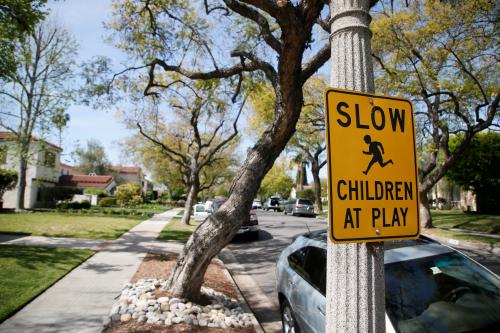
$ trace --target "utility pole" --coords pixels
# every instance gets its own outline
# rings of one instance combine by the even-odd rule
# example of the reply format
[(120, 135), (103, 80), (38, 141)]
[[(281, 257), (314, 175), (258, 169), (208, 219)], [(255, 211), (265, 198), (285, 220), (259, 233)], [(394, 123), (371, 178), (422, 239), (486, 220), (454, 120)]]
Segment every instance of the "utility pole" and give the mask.
[[(384, 261), (383, 243), (364, 243), (334, 244), (328, 240), (327, 278), (326, 332), (345, 333), (385, 333), (385, 306)], [(331, 78), (330, 83), (332, 87), (374, 93), (373, 67), (371, 56), (371, 32), (368, 27), (371, 19), (369, 12), (371, 0), (331, 0), (331, 34), (330, 38), (331, 48)]]

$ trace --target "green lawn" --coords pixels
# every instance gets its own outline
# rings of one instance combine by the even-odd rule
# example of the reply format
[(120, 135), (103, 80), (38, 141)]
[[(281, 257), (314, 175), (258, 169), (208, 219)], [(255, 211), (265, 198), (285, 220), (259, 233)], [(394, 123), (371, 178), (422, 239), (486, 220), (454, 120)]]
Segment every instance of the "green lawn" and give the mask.
[(11, 214), (0, 214), (0, 233), (23, 233), (41, 236), (64, 237), (102, 239), (116, 239), (131, 228), (139, 223), (142, 220), (117, 217), (83, 216), (58, 213), (15, 213)]
[(196, 228), (200, 223), (202, 221), (194, 221), (194, 218), (191, 218), (190, 225), (183, 225), (181, 217), (174, 217), (165, 227), (162, 231), (158, 237), (159, 240), (174, 240), (179, 241), (186, 242), (191, 234)]
[(31, 300), (64, 275), (69, 271), (92, 255), (95, 252), (88, 250), (79, 250), (55, 248), (26, 247), (22, 246), (0, 245), (0, 322), (7, 318), (8, 316)]
[(457, 210), (446, 210), (448, 211), (432, 210), (433, 223), (436, 228), (455, 228), (472, 231), (484, 232), (494, 234), (500, 234), (500, 216), (492, 215), (484, 215), (471, 213), (467, 213)]

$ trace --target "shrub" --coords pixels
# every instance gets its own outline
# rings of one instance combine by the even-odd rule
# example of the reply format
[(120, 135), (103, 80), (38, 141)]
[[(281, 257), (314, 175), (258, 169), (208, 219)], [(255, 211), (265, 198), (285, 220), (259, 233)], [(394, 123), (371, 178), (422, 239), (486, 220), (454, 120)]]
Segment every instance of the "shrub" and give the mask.
[(98, 203), (100, 207), (113, 207), (117, 205), (117, 201), (115, 197), (105, 197), (101, 199), (100, 199)]
[(96, 195), (100, 198), (108, 197), (110, 195), (107, 191), (100, 189), (89, 188), (84, 190), (84, 194), (92, 195)]
[(78, 211), (78, 213), (82, 213), (83, 208), (84, 209), (90, 209), (91, 207), (91, 203), (87, 200), (83, 200), (85, 201), (77, 202), (66, 202), (58, 203), (57, 206), (58, 209), (66, 209), (70, 210), (71, 213), (73, 209)]
[(311, 189), (305, 189), (301, 191), (299, 191), (297, 192), (296, 197), (299, 199), (306, 199), (311, 200), (314, 204), (315, 200), (315, 195), (313, 190)]
[(143, 198), (139, 195), (134, 195), (130, 200), (128, 204), (130, 206), (134, 206), (142, 204), (143, 200)]
[[(139, 184), (135, 183), (129, 184), (124, 184), (117, 187), (115, 194), (117, 201), (118, 205), (122, 206), (126, 206), (133, 205), (133, 202), (137, 202), (137, 198), (140, 194), (141, 188)], [(142, 203), (142, 197), (140, 203)]]
[(55, 186), (57, 187), (41, 187), (39, 190), (39, 201), (45, 206), (52, 207), (56, 206), (56, 203), (61, 202), (66, 202), (72, 199), (74, 195), (82, 194), (82, 189), (62, 187)]
[(13, 171), (0, 169), (0, 201), (2, 201), (3, 194), (7, 191), (12, 189), (15, 187), (17, 180), (17, 172)]

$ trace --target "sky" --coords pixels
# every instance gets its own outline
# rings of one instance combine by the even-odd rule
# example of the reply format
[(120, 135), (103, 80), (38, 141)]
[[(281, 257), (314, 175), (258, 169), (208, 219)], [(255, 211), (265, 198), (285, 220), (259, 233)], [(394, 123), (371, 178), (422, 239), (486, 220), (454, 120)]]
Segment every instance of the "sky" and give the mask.
[[(68, 0), (64, 1), (49, 1), (50, 15), (59, 22), (73, 35), (79, 46), (77, 64), (89, 60), (98, 54), (112, 58), (114, 63), (125, 63), (125, 55), (119, 50), (103, 41), (107, 33), (103, 26), (103, 22), (107, 21), (111, 15), (111, 1), (103, 0)], [(71, 163), (72, 161), (70, 154), (78, 144), (83, 145), (90, 139), (97, 139), (105, 148), (109, 160), (115, 164), (128, 164), (121, 155), (120, 145), (126, 137), (134, 134), (117, 120), (114, 111), (96, 110), (83, 105), (72, 105), (68, 111), (70, 118), (69, 126), (64, 130), (62, 146), (63, 150), (62, 162)]]

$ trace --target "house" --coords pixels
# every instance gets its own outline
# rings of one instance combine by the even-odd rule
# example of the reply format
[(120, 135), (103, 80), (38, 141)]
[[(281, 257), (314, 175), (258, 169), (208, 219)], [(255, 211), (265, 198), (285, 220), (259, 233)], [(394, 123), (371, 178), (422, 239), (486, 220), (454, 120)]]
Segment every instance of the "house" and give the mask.
[(118, 186), (119, 185), (133, 183), (137, 183), (141, 185), (141, 190), (143, 194), (152, 189), (152, 184), (146, 180), (141, 168), (132, 166), (112, 165), (111, 168), (114, 172), (113, 173)]
[(445, 178), (441, 178), (431, 190), (428, 196), (431, 203), (431, 208), (436, 209), (459, 209), (465, 211), (477, 211), (477, 205), (476, 196), (471, 190), (465, 190), (460, 186)]
[[(44, 204), (41, 201), (41, 191), (46, 187), (55, 187), (59, 180), (60, 158), (61, 148), (40, 138), (32, 137), (30, 146), (26, 178), (25, 199), (25, 208), (29, 209), (40, 207)], [(16, 138), (14, 134), (10, 132), (0, 132), (0, 168), (8, 170), (18, 170), (18, 158), (16, 153), (17, 147)], [(6, 192), (3, 196), (3, 208), (15, 208), (17, 192), (17, 188)]]

